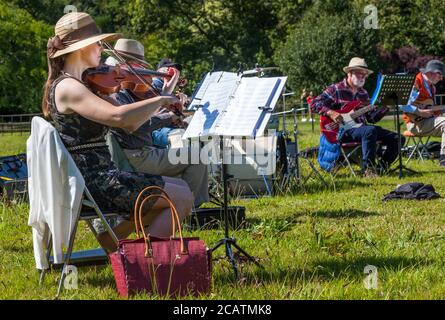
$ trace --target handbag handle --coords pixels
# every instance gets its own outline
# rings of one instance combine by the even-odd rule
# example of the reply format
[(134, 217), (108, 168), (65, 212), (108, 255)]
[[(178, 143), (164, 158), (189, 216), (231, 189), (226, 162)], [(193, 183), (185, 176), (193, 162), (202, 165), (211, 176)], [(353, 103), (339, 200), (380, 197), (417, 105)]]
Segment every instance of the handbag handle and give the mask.
[[(139, 194), (136, 201), (134, 209), (134, 215), (135, 227), (138, 238), (140, 235), (139, 231), (142, 231), (145, 242), (147, 246), (150, 245), (149, 237), (145, 234), (145, 230), (142, 221), (142, 209), (144, 204), (148, 201), (153, 198), (162, 198), (166, 200), (170, 207), (171, 212), (172, 216), (172, 235), (176, 234), (175, 233), (175, 221), (178, 225), (178, 228), (180, 236), (181, 246), (181, 253), (186, 253), (182, 232), (181, 224), (177, 210), (167, 192), (161, 188), (157, 186), (150, 186), (143, 189)], [(151, 190), (156, 190), (161, 192), (161, 195), (156, 194), (152, 194), (146, 197), (141, 201), (142, 198), (146, 192)], [(148, 254), (148, 247), (146, 247), (146, 254)]]
[(139, 212), (139, 222), (140, 226), (146, 245), (146, 256), (148, 256), (149, 246), (151, 250), (151, 243), (148, 235), (146, 235), (142, 220), (143, 215), (142, 210), (143, 205), (152, 198), (162, 198), (166, 200), (169, 204), (171, 210), (172, 218), (172, 234), (171, 239), (175, 233), (175, 218), (178, 225), (179, 234), (180, 242), (180, 248), (181, 254), (187, 254), (187, 251), (185, 249), (184, 241), (182, 233), (181, 226), (178, 213), (174, 205), (169, 198), (163, 195), (149, 195), (142, 201)]
[(140, 236), (139, 231), (140, 226), (139, 226), (138, 222), (138, 218), (139, 208), (141, 200), (145, 193), (151, 190), (157, 190), (159, 191), (167, 197), (171, 202), (171, 199), (165, 190), (160, 187), (156, 186), (148, 186), (150, 187), (145, 187), (139, 194), (136, 200), (134, 208), (134, 217), (136, 233), (137, 233), (138, 237)]

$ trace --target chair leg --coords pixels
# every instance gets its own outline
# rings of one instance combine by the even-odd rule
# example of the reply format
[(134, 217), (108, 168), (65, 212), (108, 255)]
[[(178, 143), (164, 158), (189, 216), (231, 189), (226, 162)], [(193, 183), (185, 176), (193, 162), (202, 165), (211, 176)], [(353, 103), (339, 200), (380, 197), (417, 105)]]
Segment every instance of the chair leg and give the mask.
[(422, 161), (424, 161), (424, 157), (422, 156), (426, 156), (427, 158), (431, 158), (431, 155), (426, 148), (427, 143), (428, 144), (431, 137), (432, 136), (427, 136), (425, 141), (424, 143), (421, 139), (421, 145), (419, 147), (419, 152), (421, 156)]
[(108, 232), (115, 243), (117, 246), (119, 241), (116, 235), (106, 220), (106, 219), (102, 212), (94, 200), (88, 189), (85, 186), (85, 193), (89, 201), (92, 202), (93, 206), (94, 209), (97, 214), (101, 220), (107, 231)]
[(316, 168), (312, 162), (308, 159), (306, 159), (308, 163), (312, 170), (310, 175), (309, 178), (312, 176), (312, 173), (315, 174), (315, 175), (318, 179), (322, 181), (322, 183), (327, 187), (325, 188), (329, 188), (329, 186), (320, 173)]
[(69, 265), (74, 245), (74, 242), (77, 230), (80, 214), (81, 208), (80, 206), (78, 214), (75, 221), (73, 228), (70, 235), (68, 248), (65, 256), (64, 263), (62, 270), (57, 292), (56, 297), (57, 298), (59, 297), (62, 289), (62, 286), (64, 282), (66, 275), (66, 269)]
[(347, 166), (350, 170), (354, 177), (356, 177), (357, 176), (349, 160), (349, 156), (355, 152), (358, 147), (355, 148), (349, 153), (347, 155), (342, 147), (340, 148), (342, 153), (342, 154), (344, 157), (347, 164)]
[[(414, 146), (412, 151), (411, 152), (408, 156), (408, 159), (406, 160), (406, 164), (410, 163), (409, 162), (412, 158), (416, 152), (418, 152), (419, 145), (419, 141), (414, 137), (412, 137), (413, 142)], [(411, 137), (410, 138), (411, 140)]]
[[(50, 257), (52, 249), (52, 235), (50, 234), (49, 233), (47, 246), (46, 257), (47, 261), (49, 262)], [(48, 269), (43, 269), (41, 272), (39, 281), (39, 285), (40, 287), (43, 283), (46, 273)], [(50, 266), (49, 267), (50, 269)]]

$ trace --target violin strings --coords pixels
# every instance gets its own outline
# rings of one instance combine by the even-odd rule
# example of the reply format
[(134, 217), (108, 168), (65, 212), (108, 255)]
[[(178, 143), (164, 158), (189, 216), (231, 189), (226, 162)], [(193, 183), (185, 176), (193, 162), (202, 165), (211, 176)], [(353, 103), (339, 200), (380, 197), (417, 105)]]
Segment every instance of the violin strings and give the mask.
[(143, 83), (149, 87), (150, 91), (157, 95), (161, 95), (160, 94), (151, 84), (141, 77), (133, 67), (107, 42), (103, 41), (103, 45), (111, 52), (112, 52), (115, 57), (118, 61), (119, 63), (124, 64), (128, 67), (131, 72)]

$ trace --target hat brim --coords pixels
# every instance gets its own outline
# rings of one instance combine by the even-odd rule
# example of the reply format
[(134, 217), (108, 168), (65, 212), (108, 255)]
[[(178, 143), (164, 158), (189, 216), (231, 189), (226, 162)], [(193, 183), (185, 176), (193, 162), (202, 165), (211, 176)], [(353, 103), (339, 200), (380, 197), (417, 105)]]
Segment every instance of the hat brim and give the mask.
[(373, 73), (373, 71), (367, 68), (358, 66), (353, 66), (355, 67), (344, 67), (343, 70), (345, 73), (348, 73), (353, 70), (359, 70), (367, 72), (368, 76), (369, 75)]
[[(135, 61), (139, 63), (140, 64), (144, 65), (147, 67), (148, 67), (152, 68), (151, 64), (150, 64), (146, 61), (136, 57), (130, 54), (125, 53), (118, 50), (117, 50), (120, 55), (124, 57)], [(104, 49), (104, 50), (107, 54), (112, 55), (113, 53), (113, 51), (109, 49)]]
[(178, 69), (180, 71), (182, 71), (182, 65), (177, 63), (167, 63), (169, 64), (165, 64), (161, 66), (158, 66), (158, 69), (166, 67), (166, 68), (171, 67)]
[(437, 69), (430, 69), (432, 70), (425, 68), (420, 68), (420, 70), (419, 68), (420, 72), (424, 74), (428, 72), (439, 73), (443, 76), (444, 76), (444, 75), (442, 71), (443, 70)]
[(83, 40), (81, 40), (70, 45), (65, 48), (66, 49), (59, 50), (51, 57), (52, 59), (72, 52), (81, 49), (99, 41), (113, 41), (118, 39), (122, 37), (123, 35), (119, 33), (105, 33), (107, 34), (102, 34), (90, 37)]

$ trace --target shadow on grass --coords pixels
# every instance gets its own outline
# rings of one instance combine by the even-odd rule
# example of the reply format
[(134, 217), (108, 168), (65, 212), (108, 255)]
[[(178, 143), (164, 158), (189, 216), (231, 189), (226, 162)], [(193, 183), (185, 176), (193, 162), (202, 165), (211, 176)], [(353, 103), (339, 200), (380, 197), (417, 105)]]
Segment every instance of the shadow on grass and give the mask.
[(244, 227), (247, 231), (251, 231), (254, 229), (263, 229), (278, 233), (290, 230), (294, 225), (302, 223), (303, 221), (297, 218), (304, 215), (302, 212), (301, 214), (295, 214), (282, 217), (264, 218), (248, 218), (245, 220)]
[(379, 213), (377, 212), (352, 209), (341, 209), (337, 210), (324, 210), (316, 211), (311, 214), (311, 216), (315, 217), (326, 218), (360, 218), (379, 215)]
[[(416, 169), (415, 172), (411, 172), (404, 169), (402, 171), (402, 176), (403, 178), (408, 177), (419, 177), (423, 176), (424, 173), (428, 173), (426, 172), (420, 171)], [(394, 171), (388, 173), (384, 176), (391, 177), (399, 177), (399, 169), (397, 168), (398, 169), (394, 169)], [(413, 169), (412, 169), (408, 167), (411, 170), (415, 170)], [(442, 172), (443, 174), (443, 171)]]
[(26, 246), (22, 244), (18, 245), (14, 244), (6, 244), (8, 245), (3, 245), (2, 248), (4, 251), (8, 251), (12, 253), (18, 253), (29, 254), (31, 249), (30, 248), (29, 246)]
[[(106, 265), (91, 267), (85, 267), (83, 272), (85, 272), (85, 277), (84, 281), (88, 283), (90, 285), (94, 287), (107, 288), (111, 287), (115, 287), (115, 279), (113, 273), (114, 272), (107, 273), (109, 272), (103, 273), (104, 269), (109, 267), (111, 270), (111, 266), (112, 265), (108, 264)], [(100, 273), (98, 269), (102, 269)]]
[(330, 187), (326, 187), (320, 180), (311, 180), (307, 181), (303, 184), (294, 183), (284, 190), (277, 189), (277, 195), (287, 196), (290, 195), (300, 195), (301, 193), (310, 194), (314, 194), (319, 193), (323, 191), (332, 192), (338, 192), (342, 190), (350, 190), (354, 188), (364, 188), (368, 187), (373, 183), (360, 179), (356, 178), (344, 177), (339, 177), (332, 179), (329, 176), (323, 175), (324, 179), (329, 186)]
[[(292, 285), (298, 281), (305, 283), (322, 280), (326, 281), (344, 278), (345, 279), (355, 278), (359, 280), (363, 279), (365, 275), (364, 270), (365, 266), (375, 266), (379, 272), (385, 271), (397, 271), (431, 264), (431, 262), (425, 259), (398, 257), (362, 257), (354, 259), (344, 260), (335, 259), (314, 261), (305, 269), (297, 268), (290, 266), (287, 268), (276, 268), (269, 270), (265, 262), (261, 262), (266, 269), (257, 268), (256, 266), (249, 267), (249, 270), (245, 270), (245, 265), (241, 264), (240, 268), (244, 285), (254, 285), (272, 283), (277, 283)], [(223, 272), (214, 276), (215, 283), (226, 284), (234, 281), (234, 276), (231, 268), (226, 267)]]
[[(266, 261), (259, 262), (266, 268), (262, 269), (251, 264), (247, 264), (242, 262), (238, 264), (239, 269), (241, 276), (241, 281), (235, 283), (233, 269), (225, 258), (225, 264), (215, 263), (214, 267), (223, 267), (223, 271), (213, 272), (213, 278), (214, 284), (220, 286), (233, 285), (252, 286), (256, 287), (269, 284), (278, 283), (282, 285), (293, 286), (304, 283), (344, 279), (349, 281), (353, 280), (361, 281), (365, 278), (364, 268), (369, 265), (375, 266), (380, 273), (384, 271), (399, 271), (431, 264), (427, 259), (413, 258), (407, 258), (398, 256), (394, 257), (380, 257), (370, 256), (344, 260), (335, 258), (323, 260), (317, 260), (309, 264), (307, 268), (303, 269), (292, 266), (286, 267), (274, 268), (271, 271)], [(93, 287), (104, 289), (115, 288), (115, 281), (112, 273), (102, 273), (98, 274), (96, 269), (91, 268), (85, 277), (84, 281)]]

